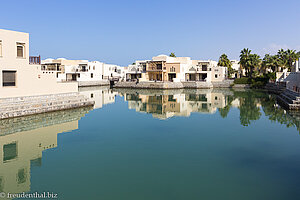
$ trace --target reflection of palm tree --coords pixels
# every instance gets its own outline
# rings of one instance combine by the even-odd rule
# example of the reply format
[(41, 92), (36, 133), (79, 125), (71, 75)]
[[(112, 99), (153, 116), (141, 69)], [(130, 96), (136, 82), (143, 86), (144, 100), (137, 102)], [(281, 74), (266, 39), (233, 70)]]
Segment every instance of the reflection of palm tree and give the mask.
[(231, 108), (231, 104), (234, 99), (234, 97), (232, 96), (226, 96), (228, 104), (223, 108), (218, 108), (218, 110), (220, 114), (220, 115), (222, 118), (226, 118)]
[(239, 109), (240, 111), (240, 122), (243, 126), (247, 126), (251, 124), (251, 121), (260, 119), (261, 114), (260, 109), (257, 105), (259, 102), (259, 97), (265, 94), (261, 93), (261, 94), (257, 92), (251, 91), (239, 92), (235, 91), (234, 94), (238, 99), (239, 97), (240, 103)]
[[(286, 125), (286, 127), (294, 127), (296, 126), (299, 133), (300, 133), (299, 129), (300, 125), (299, 119), (298, 121), (296, 117), (293, 117), (293, 113), (289, 113), (287, 112), (283, 109), (279, 107), (275, 107), (274, 104), (275, 106), (276, 101), (274, 96), (269, 96), (265, 98), (262, 98), (261, 100), (261, 104), (264, 112), (267, 117), (268, 115), (269, 120), (275, 122)], [(295, 113), (296, 116), (299, 113)]]

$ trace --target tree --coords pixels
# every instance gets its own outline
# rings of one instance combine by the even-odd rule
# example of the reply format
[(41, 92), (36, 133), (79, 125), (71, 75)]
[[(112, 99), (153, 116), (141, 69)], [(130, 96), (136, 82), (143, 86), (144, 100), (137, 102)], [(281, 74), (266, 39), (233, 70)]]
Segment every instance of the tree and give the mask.
[(258, 71), (260, 69), (261, 61), (260, 56), (256, 54), (250, 54), (249, 57), (249, 65), (250, 73), (250, 77), (252, 77), (253, 73), (253, 71)]
[(292, 50), (288, 49), (286, 51), (282, 49), (280, 49), (277, 54), (279, 58), (281, 61), (281, 66), (283, 69), (287, 68), (290, 72), (292, 68), (295, 61), (297, 61), (299, 58), (300, 57), (299, 53), (300, 52), (296, 53), (296, 50)]
[(261, 69), (260, 67), (260, 72), (266, 73), (267, 69), (272, 69), (274, 63), (273, 58), (274, 60), (273, 56), (269, 55), (271, 54), (266, 54), (262, 60)]
[(239, 64), (241, 65), (241, 68), (246, 70), (246, 75), (248, 76), (249, 74), (250, 62), (249, 58), (251, 53), (251, 50), (244, 48), (240, 53), (240, 60)]
[(222, 54), (219, 59), (218, 64), (218, 66), (228, 67), (227, 68), (228, 77), (232, 76), (230, 75), (234, 73), (234, 69), (232, 68), (232, 64), (230, 60), (228, 58), (226, 54)]
[(292, 50), (288, 49), (286, 52), (287, 58), (287, 65), (290, 72), (292, 67), (293, 67), (295, 61), (296, 62), (299, 58), (299, 54), (296, 53), (296, 50)]
[(274, 55), (266, 54), (262, 61), (262, 69), (265, 73), (267, 69), (271, 69), (273, 72), (277, 72), (279, 68), (279, 67), (283, 66), (283, 62), (279, 57), (278, 55)]
[(175, 53), (173, 52), (171, 52), (169, 56), (172, 57), (176, 57)]

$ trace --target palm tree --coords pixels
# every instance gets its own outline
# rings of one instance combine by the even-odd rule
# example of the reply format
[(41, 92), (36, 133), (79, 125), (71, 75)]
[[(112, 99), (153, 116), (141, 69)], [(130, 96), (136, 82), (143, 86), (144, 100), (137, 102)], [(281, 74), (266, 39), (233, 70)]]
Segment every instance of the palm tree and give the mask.
[(250, 54), (249, 57), (249, 63), (250, 73), (250, 77), (252, 77), (253, 71), (258, 71), (260, 67), (261, 63), (261, 60), (259, 55), (255, 54)]
[(172, 57), (176, 57), (175, 53), (173, 52), (171, 52), (169, 56)]
[(287, 65), (290, 72), (292, 67), (293, 67), (295, 61), (296, 62), (299, 58), (299, 56), (296, 52), (296, 50), (292, 50), (288, 49), (286, 52), (287, 56)]
[(263, 59), (262, 62), (261, 66), (260, 71), (261, 72), (265, 73), (267, 70), (268, 69), (272, 69), (274, 64), (274, 57), (269, 54), (266, 54)]
[(241, 65), (241, 68), (246, 70), (246, 74), (248, 77), (249, 73), (249, 68), (250, 68), (249, 66), (250, 62), (249, 64), (249, 59), (251, 52), (251, 50), (244, 48), (240, 53), (240, 60), (239, 64)]
[(281, 61), (281, 63), (280, 63), (282, 68), (287, 68), (289, 72), (293, 66), (294, 62), (298, 60), (300, 56), (298, 51), (298, 53), (296, 53), (296, 50), (292, 50), (288, 49), (285, 51), (282, 49), (280, 49), (277, 54), (278, 56)]
[(222, 54), (219, 59), (218, 64), (218, 66), (228, 67), (227, 68), (228, 77), (230, 77), (233, 72), (234, 74), (234, 70), (232, 68), (232, 64), (230, 60), (228, 58), (226, 54)]

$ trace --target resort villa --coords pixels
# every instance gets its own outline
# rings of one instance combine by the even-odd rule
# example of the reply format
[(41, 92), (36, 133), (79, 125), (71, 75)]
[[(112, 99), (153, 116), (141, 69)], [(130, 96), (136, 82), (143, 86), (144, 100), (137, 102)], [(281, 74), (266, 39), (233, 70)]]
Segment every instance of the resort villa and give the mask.
[(103, 85), (108, 84), (108, 80), (113, 78), (117, 79), (121, 79), (124, 75), (122, 67), (115, 65), (107, 64), (97, 61), (93, 61), (91, 62), (87, 60), (68, 60), (64, 58), (59, 58), (55, 60), (49, 58), (42, 61), (42, 71), (45, 73), (55, 73), (58, 81), (66, 82), (67, 81), (75, 81), (79, 82), (79, 86), (85, 86), (89, 84), (96, 85)]
[(133, 64), (128, 66), (126, 72), (126, 81), (131, 81), (139, 79), (140, 82), (188, 82), (192, 81), (194, 82), (198, 81), (207, 82), (219, 82), (225, 80), (227, 76), (227, 68), (218, 66), (216, 61), (210, 61), (212, 60), (205, 61), (197, 60), (193, 60), (189, 57), (172, 57), (165, 55), (160, 55), (152, 58), (152, 60), (137, 61)]
[(62, 83), (57, 82), (56, 78), (56, 74), (50, 73), (43, 73), (41, 69), (40, 61), (40, 57), (29, 57), (29, 34), (27, 33), (6, 30), (0, 29), (0, 70), (1, 74), (0, 79), (0, 98), (16, 97), (25, 96), (41, 95), (76, 92), (78, 91), (78, 85), (76, 82)]

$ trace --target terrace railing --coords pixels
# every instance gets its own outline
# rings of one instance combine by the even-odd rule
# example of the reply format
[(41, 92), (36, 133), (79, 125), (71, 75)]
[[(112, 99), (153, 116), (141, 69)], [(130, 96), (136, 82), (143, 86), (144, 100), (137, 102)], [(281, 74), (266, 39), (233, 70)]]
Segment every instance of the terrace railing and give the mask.
[(29, 64), (41, 64), (41, 56), (29, 56)]

